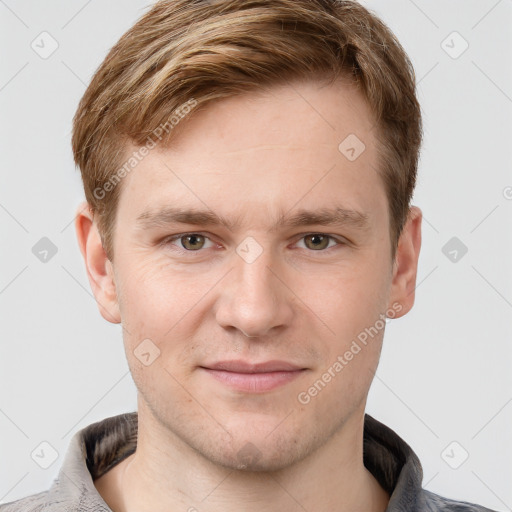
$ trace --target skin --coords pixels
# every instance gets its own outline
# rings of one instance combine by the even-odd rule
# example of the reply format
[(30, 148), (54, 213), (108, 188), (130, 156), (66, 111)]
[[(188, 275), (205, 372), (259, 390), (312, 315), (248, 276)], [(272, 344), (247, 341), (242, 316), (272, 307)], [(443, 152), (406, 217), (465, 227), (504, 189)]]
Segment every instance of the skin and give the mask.
[[(170, 147), (153, 149), (124, 180), (115, 227), (113, 263), (106, 258), (93, 214), (79, 205), (75, 227), (92, 289), (104, 319), (123, 325), (126, 356), (138, 393), (139, 433), (137, 451), (94, 482), (98, 490), (114, 512), (188, 510), (221, 511), (384, 511), (390, 498), (363, 464), (362, 443), (366, 398), (379, 361), (384, 328), (306, 405), (296, 398), (319, 379), (365, 328), (375, 325), (380, 315), (400, 307), (395, 319), (412, 309), (421, 241), (421, 211), (413, 206), (392, 262), (387, 198), (378, 171), (374, 122), (362, 95), (351, 85), (341, 81), (328, 86), (315, 82), (300, 82), (223, 100), (191, 115)], [(199, 367), (232, 358), (255, 362), (285, 360), (305, 368), (296, 378), (274, 390), (256, 393), (234, 390)], [(145, 229), (137, 228), (137, 218), (144, 210), (167, 206), (206, 209), (240, 224), (234, 226), (171, 224)], [(281, 212), (290, 215), (301, 209), (316, 210), (340, 206), (367, 214), (366, 230), (353, 225), (311, 225), (271, 229)], [(364, 142), (366, 149), (355, 161), (349, 161), (337, 147), (351, 132)], [(148, 367), (133, 354), (143, 339), (150, 339), (161, 353)], [(250, 235), (263, 251), (249, 264), (235, 250)], [(183, 249), (183, 238), (161, 243), (165, 238), (185, 233), (203, 234), (198, 250)], [(326, 247), (307, 234), (331, 235)], [(244, 447), (256, 454), (250, 462), (241, 457)]]

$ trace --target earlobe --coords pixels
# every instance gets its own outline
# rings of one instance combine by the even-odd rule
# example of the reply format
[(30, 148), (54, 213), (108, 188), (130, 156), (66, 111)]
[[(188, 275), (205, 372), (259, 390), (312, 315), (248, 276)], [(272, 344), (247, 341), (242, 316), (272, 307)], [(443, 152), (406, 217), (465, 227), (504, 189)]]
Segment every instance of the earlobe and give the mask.
[(410, 311), (414, 303), (418, 262), (421, 245), (421, 231), (422, 211), (417, 207), (413, 205), (410, 209), (408, 218), (399, 240), (394, 263), (389, 306), (390, 308), (395, 304), (399, 303), (402, 307), (395, 318), (401, 317)]
[(83, 202), (78, 206), (75, 221), (75, 229), (80, 250), (83, 256), (89, 281), (101, 315), (108, 321), (112, 323), (120, 323), (121, 319), (116, 290), (113, 269), (111, 261), (107, 258), (93, 213), (87, 202)]

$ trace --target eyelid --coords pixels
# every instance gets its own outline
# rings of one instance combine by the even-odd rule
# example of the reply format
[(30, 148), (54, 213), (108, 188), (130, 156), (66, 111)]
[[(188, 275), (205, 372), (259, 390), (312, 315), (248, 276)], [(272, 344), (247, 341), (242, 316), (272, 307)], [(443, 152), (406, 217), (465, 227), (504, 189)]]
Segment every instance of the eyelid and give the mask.
[[(171, 243), (186, 236), (193, 235), (198, 235), (202, 236), (211, 243), (215, 244), (210, 234), (198, 231), (192, 231), (190, 232), (185, 232), (165, 237), (160, 243), (163, 245), (173, 245), (180, 251), (188, 253), (198, 253), (202, 252), (206, 248), (202, 248), (196, 251), (188, 250)], [(294, 245), (308, 236), (315, 235), (325, 236), (336, 242), (336, 245), (322, 250), (317, 250), (317, 251), (305, 248), (308, 252), (316, 253), (327, 252), (327, 250), (340, 245), (348, 245), (351, 243), (342, 237), (318, 231), (312, 231), (305, 233), (301, 233), (294, 236), (295, 241)], [(212, 247), (207, 247), (207, 249)]]
[[(308, 236), (314, 235), (318, 235), (327, 237), (336, 242), (336, 245), (349, 245), (349, 241), (339, 236), (333, 235), (319, 231), (311, 231), (313, 232), (303, 233), (297, 235), (293, 238), (298, 237), (295, 243), (300, 241), (304, 238)], [(311, 252), (316, 252), (320, 253), (323, 252), (327, 252), (327, 249), (323, 249), (325, 250), (320, 250), (316, 251), (312, 250), (308, 250)], [(333, 246), (328, 248), (333, 248)]]
[(203, 237), (211, 243), (216, 244), (208, 234), (201, 232), (193, 231), (191, 232), (186, 232), (168, 236), (163, 239), (160, 243), (162, 245), (174, 245), (178, 250), (183, 251), (189, 253), (197, 253), (202, 252), (203, 248), (196, 251), (189, 250), (182, 248), (184, 247), (179, 247), (171, 243), (173, 242), (187, 236), (192, 235), (198, 235)]

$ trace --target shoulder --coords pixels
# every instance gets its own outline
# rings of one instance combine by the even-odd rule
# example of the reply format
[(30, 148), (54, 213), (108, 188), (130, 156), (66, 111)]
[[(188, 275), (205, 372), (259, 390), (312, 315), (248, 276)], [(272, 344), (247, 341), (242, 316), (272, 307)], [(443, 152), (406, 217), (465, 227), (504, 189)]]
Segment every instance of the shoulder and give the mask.
[(463, 501), (454, 500), (442, 497), (429, 491), (423, 490), (425, 501), (427, 507), (425, 512), (497, 512), (482, 506)]
[(47, 491), (43, 491), (11, 502), (0, 504), (0, 512), (42, 512), (47, 505), (47, 499), (49, 492)]

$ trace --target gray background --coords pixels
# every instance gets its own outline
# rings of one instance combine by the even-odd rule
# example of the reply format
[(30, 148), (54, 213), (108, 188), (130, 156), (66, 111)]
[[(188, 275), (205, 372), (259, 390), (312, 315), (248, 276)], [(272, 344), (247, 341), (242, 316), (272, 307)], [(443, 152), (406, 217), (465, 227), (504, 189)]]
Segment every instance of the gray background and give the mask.
[[(411, 57), (416, 70), (426, 130), (415, 202), (424, 212), (423, 241), (415, 309), (405, 317), (388, 324), (380, 366), (370, 393), (367, 411), (401, 435), (419, 455), (424, 469), (424, 487), (445, 496), (477, 502), (499, 511), (512, 510), (512, 371), (512, 258), (512, 175), (511, 171), (512, 99), (512, 0), (375, 0), (363, 2), (388, 22)], [(92, 296), (74, 234), (73, 218), (76, 206), (83, 197), (78, 170), (74, 169), (70, 145), (71, 119), (94, 71), (117, 40), (145, 10), (150, 1), (30, 1), (0, 0), (0, 39), (2, 59), (0, 69), (0, 169), (0, 217), (2, 240), (0, 285), (1, 337), (0, 370), (0, 502), (7, 502), (48, 488), (57, 474), (71, 436), (86, 425), (112, 415), (136, 409), (136, 395), (122, 348), (121, 329), (102, 320)], [(31, 250), (45, 236), (57, 247), (57, 253), (42, 263)], [(51, 463), (51, 449), (46, 448), (46, 462), (30, 455), (47, 441), (59, 454), (46, 470), (38, 465)], [(30, 47), (34, 40), (39, 52), (51, 50), (51, 39), (39, 35), (46, 30), (59, 46), (46, 60)], [(444, 246), (454, 236), (458, 258), (455, 262)], [(462, 257), (461, 242), (469, 249)]]

